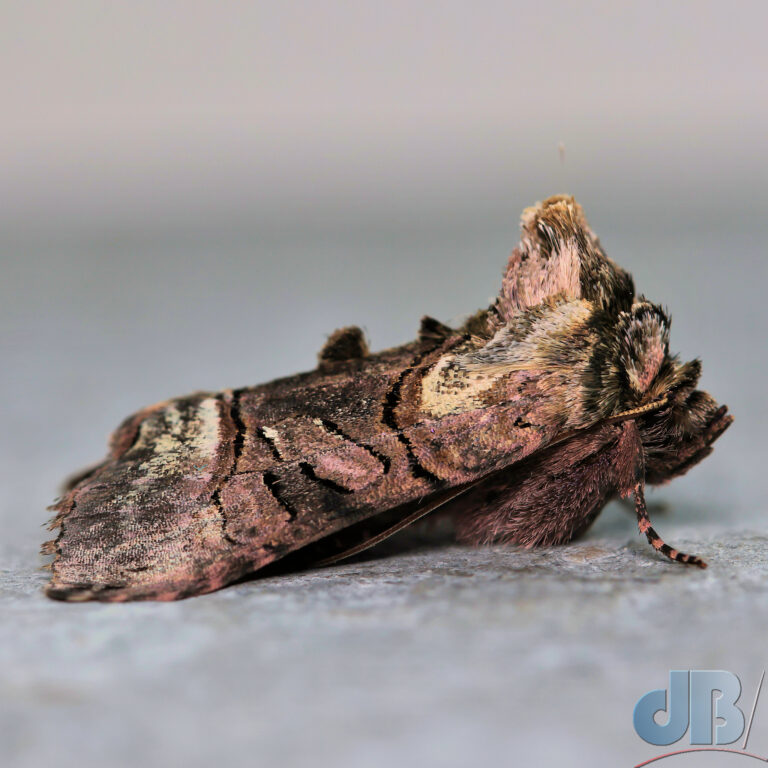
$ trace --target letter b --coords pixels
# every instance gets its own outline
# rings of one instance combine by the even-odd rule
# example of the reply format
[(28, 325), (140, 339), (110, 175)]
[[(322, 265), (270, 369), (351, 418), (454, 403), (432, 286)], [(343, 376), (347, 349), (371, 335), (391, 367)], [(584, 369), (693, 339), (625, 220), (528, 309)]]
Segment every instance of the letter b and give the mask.
[[(713, 743), (713, 720), (718, 717), (726, 722), (715, 724), (715, 736), (714, 743), (718, 745), (729, 744), (737, 740), (742, 735), (745, 725), (743, 713), (735, 704), (741, 693), (741, 685), (737, 676), (729, 672), (721, 670), (692, 670), (690, 686), (690, 715), (691, 725), (690, 744), (708, 745)], [(722, 695), (715, 699), (713, 709), (713, 695), (714, 691), (720, 691)]]

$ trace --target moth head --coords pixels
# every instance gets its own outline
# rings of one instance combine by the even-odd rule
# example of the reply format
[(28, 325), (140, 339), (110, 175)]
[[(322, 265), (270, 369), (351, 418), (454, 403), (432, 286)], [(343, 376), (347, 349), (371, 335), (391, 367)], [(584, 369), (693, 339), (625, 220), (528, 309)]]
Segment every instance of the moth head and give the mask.
[(713, 443), (734, 419), (709, 394), (696, 388), (701, 374), (701, 362), (697, 359), (683, 363), (669, 352), (669, 316), (659, 307), (641, 299), (620, 320), (618, 359), (622, 375), (623, 402), (638, 408), (649, 407), (649, 411), (637, 419), (644, 446), (647, 482), (660, 483), (685, 472), (711, 452)]

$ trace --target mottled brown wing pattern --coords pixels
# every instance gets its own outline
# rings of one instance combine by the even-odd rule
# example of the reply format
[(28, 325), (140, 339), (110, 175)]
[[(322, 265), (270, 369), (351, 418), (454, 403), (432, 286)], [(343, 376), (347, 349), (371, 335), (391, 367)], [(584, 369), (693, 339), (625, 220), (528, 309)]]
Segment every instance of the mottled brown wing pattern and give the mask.
[(662, 309), (635, 295), (631, 277), (607, 258), (574, 199), (559, 195), (524, 211), (521, 243), (510, 256), (497, 300), (456, 330), (424, 317), (416, 342), (372, 355), (360, 328), (343, 328), (330, 335), (314, 371), (243, 389), (193, 395), (146, 408), (124, 422), (113, 437), (108, 459), (74, 479), (55, 508), (59, 536), (43, 549), (54, 556), (49, 596), (72, 600), (172, 599), (208, 592), (242, 578), (291, 553), (327, 553), (338, 541), (356, 548), (367, 535), (376, 538), (447, 499), (459, 511), (458, 535), (475, 543), (501, 539), (527, 545), (564, 542), (585, 528), (613, 494), (635, 494), (639, 528), (659, 552), (682, 562), (703, 563), (665, 545), (650, 525), (643, 501), (644, 483), (666, 481), (702, 459), (732, 419), (710, 396), (695, 389), (701, 369), (697, 361), (682, 363), (669, 352), (669, 319)]
[[(204, 393), (158, 405), (127, 421), (113, 438), (113, 455), (77, 484), (56, 506), (54, 525), (62, 528), (54, 545), (53, 577), (47, 594), (64, 599), (172, 599), (213, 590), (252, 573), (276, 559), (370, 516), (468, 480), (533, 451), (552, 436), (545, 430), (522, 425), (509, 431), (498, 445), (492, 439), (462, 448), (450, 448), (457, 438), (470, 443), (467, 428), (473, 414), (458, 414), (448, 419), (407, 419), (406, 398), (416, 395), (408, 385), (432, 360), (463, 340), (456, 335), (431, 346), (419, 343), (366, 358), (364, 363), (342, 363), (258, 387), (213, 394)], [(491, 412), (511, 423), (531, 410), (533, 398), (520, 396), (516, 402), (496, 405)]]
[(220, 507), (218, 479), (231, 468), (234, 431), (227, 417), (228, 409), (221, 397), (203, 394), (165, 403), (144, 414), (138, 424), (131, 418), (115, 433), (113, 455), (71, 489), (57, 505), (52, 526), (61, 528), (54, 547), (53, 578), (47, 594), (68, 599), (151, 597), (159, 599), (180, 596), (194, 546), (199, 582), (218, 583), (229, 576), (232, 570)]

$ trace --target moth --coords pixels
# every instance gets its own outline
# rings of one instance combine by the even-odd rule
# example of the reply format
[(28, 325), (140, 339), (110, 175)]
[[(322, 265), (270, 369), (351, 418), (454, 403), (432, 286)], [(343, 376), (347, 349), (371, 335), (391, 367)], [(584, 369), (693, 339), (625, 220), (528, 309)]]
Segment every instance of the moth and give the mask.
[(440, 507), (451, 512), (458, 540), (473, 544), (508, 542), (526, 547), (563, 544), (584, 532), (611, 498), (634, 496), (638, 525), (654, 549), (675, 561), (705, 567), (704, 561), (666, 545), (651, 526), (644, 498), (645, 484), (659, 484), (681, 475), (708, 455), (733, 418), (709, 395), (697, 389), (700, 361), (683, 362), (669, 352), (669, 317), (662, 308), (637, 295), (630, 275), (608, 259), (574, 198), (558, 195), (523, 211), (521, 241), (509, 258), (497, 300), (455, 329), (426, 316), (415, 341), (371, 355), (359, 327), (334, 331), (323, 348), (315, 370), (247, 388), (198, 393), (150, 406), (127, 418), (113, 434), (107, 458), (73, 479), (53, 507), (58, 537), (42, 548), (53, 557), (47, 595), (60, 600), (172, 600), (209, 592), (249, 576), (280, 559), (292, 567), (329, 563), (361, 550)]

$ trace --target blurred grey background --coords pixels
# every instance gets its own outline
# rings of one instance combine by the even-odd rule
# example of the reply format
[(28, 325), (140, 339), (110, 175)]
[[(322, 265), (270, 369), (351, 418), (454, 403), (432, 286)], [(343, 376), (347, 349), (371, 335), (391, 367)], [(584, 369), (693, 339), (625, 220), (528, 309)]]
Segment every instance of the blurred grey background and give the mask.
[[(302, 764), (379, 766), (418, 759), (425, 765), (509, 764), (512, 754), (567, 765), (631, 765), (655, 753), (631, 731), (631, 706), (646, 689), (664, 686), (669, 667), (721, 667), (758, 678), (767, 615), (765, 586), (765, 383), (768, 92), (767, 6), (760, 2), (611, 3), (187, 2), (0, 3), (0, 396), (0, 753), (3, 765), (117, 765)], [(523, 207), (559, 191), (576, 194), (610, 256), (633, 272), (639, 291), (671, 308), (675, 351), (704, 359), (703, 386), (732, 408), (737, 420), (705, 464), (652, 496), (673, 508), (657, 527), (711, 549), (723, 540), (723, 568), (748, 550), (744, 568), (684, 576), (651, 558), (636, 541), (631, 517), (611, 507), (584, 545), (584, 573), (546, 567), (568, 554), (529, 555), (440, 547), (323, 573), (250, 584), (175, 606), (60, 606), (41, 598), (38, 550), (49, 505), (63, 476), (103, 456), (107, 434), (125, 415), (146, 404), (188, 391), (247, 385), (310, 367), (327, 334), (342, 324), (361, 324), (375, 349), (410, 340), (424, 312), (449, 322), (486, 304), (496, 293)], [(628, 542), (630, 555), (659, 569), (647, 585), (630, 567), (609, 554)], [(647, 657), (631, 646), (639, 635)]]

